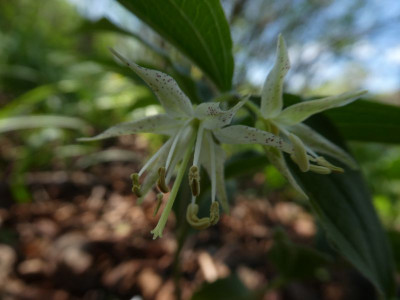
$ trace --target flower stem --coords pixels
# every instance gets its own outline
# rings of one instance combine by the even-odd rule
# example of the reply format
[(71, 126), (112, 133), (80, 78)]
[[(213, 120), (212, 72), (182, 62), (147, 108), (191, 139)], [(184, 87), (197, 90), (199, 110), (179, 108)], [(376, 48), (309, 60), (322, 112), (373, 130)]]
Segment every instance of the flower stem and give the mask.
[(184, 175), (186, 170), (186, 168), (192, 152), (192, 148), (196, 137), (195, 133), (189, 142), (189, 146), (186, 151), (183, 159), (178, 171), (177, 177), (176, 178), (168, 200), (157, 225), (151, 232), (153, 235), (153, 239), (156, 239), (158, 237), (162, 237), (163, 230), (167, 221), (168, 217), (170, 213), (178, 191)]
[(254, 103), (249, 100), (247, 102), (246, 100), (245, 106), (246, 106), (252, 111), (256, 114), (257, 117), (263, 119), (263, 117), (259, 109)]

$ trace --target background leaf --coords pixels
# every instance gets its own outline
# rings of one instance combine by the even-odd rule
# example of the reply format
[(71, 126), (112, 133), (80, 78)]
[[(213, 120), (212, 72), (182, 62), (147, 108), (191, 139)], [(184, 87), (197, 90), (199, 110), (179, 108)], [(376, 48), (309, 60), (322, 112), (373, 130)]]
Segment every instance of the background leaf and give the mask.
[(337, 126), (344, 138), (351, 140), (370, 142), (395, 143), (400, 143), (400, 107), (381, 103), (362, 100), (357, 101), (344, 107), (325, 112), (326, 114)]
[(328, 276), (325, 269), (328, 263), (332, 262), (332, 259), (327, 255), (312, 248), (302, 245), (297, 245), (290, 241), (289, 238), (281, 228), (278, 228), (274, 234), (274, 240), (275, 242), (268, 253), (268, 257), (272, 264), (277, 268), (279, 276), (283, 278), (286, 281), (296, 280), (306, 278), (318, 278)]
[(249, 299), (247, 300), (257, 299), (244, 285), (236, 275), (232, 275), (226, 278), (220, 279), (212, 283), (207, 283), (202, 286), (198, 291), (193, 294), (191, 300), (242, 300)]
[[(368, 101), (364, 99), (360, 99), (350, 104), (342, 107), (329, 110), (322, 114), (325, 115), (334, 122), (344, 139), (368, 142), (395, 143), (400, 143), (400, 107), (386, 104), (378, 102)], [(289, 94), (284, 94), (284, 103), (288, 106), (302, 101), (301, 97)]]
[(123, 5), (151, 27), (180, 50), (202, 69), (217, 86), (223, 91), (231, 89), (234, 64), (232, 53), (232, 43), (228, 24), (221, 6), (218, 0), (205, 0), (201, 1), (195, 0), (167, 0), (163, 1), (151, 0), (117, 0)]
[[(359, 171), (346, 169), (345, 174), (334, 174), (323, 176), (311, 172), (303, 173), (287, 158), (288, 164), (300, 183), (304, 186), (310, 198), (310, 202), (328, 236), (341, 254), (345, 257), (366, 277), (374, 284), (378, 291), (388, 299), (395, 295), (394, 264), (386, 236), (372, 204), (371, 196)], [(344, 148), (343, 143), (330, 122), (322, 116), (316, 116), (310, 119), (309, 125)], [(335, 164), (340, 164), (329, 157)]]
[(57, 127), (87, 131), (89, 127), (85, 122), (80, 119), (72, 117), (49, 115), (36, 115), (32, 116), (22, 116), (0, 119), (0, 133), (17, 130), (37, 128), (44, 127)]

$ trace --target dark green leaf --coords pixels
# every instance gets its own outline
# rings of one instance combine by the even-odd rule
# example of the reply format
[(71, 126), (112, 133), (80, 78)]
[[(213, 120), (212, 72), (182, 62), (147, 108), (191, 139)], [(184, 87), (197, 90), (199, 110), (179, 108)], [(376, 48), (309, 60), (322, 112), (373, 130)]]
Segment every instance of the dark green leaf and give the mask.
[(268, 257), (271, 262), (277, 269), (280, 277), (283, 277), (286, 281), (307, 278), (320, 278), (325, 276), (328, 274), (324, 274), (324, 267), (331, 261), (330, 257), (309, 247), (292, 243), (287, 236), (282, 230), (277, 230), (274, 235), (274, 239), (275, 243), (268, 253)]
[(232, 275), (224, 279), (220, 279), (212, 283), (205, 283), (199, 290), (195, 292), (191, 299), (192, 300), (251, 300), (255, 299), (251, 292), (244, 285), (236, 275)]
[[(350, 104), (342, 107), (329, 110), (323, 113), (325, 115), (329, 117), (335, 124), (344, 138), (350, 140), (354, 140), (367, 142), (400, 143), (400, 107), (386, 104), (360, 99)], [(300, 96), (285, 94), (284, 97), (284, 101), (286, 106), (302, 101)]]
[(394, 252), (394, 257), (396, 264), (396, 268), (397, 272), (400, 272), (400, 232), (393, 230), (388, 232), (388, 235), (392, 250), (393, 254)]
[(232, 53), (232, 43), (228, 24), (221, 6), (218, 0), (167, 0), (163, 1), (151, 0), (117, 0), (123, 5), (141, 19), (185, 54), (204, 71), (221, 90), (225, 91), (231, 88), (234, 64)]
[(262, 170), (268, 162), (266, 155), (261, 155), (257, 152), (249, 150), (251, 151), (241, 152), (233, 156), (226, 162), (225, 167), (225, 177), (228, 178), (236, 177), (257, 171)]
[[(345, 257), (365, 276), (374, 284), (378, 291), (388, 299), (393, 296), (395, 291), (394, 274), (394, 265), (391, 252), (383, 229), (372, 204), (371, 198), (360, 172), (347, 169), (344, 174), (319, 175), (311, 172), (303, 173), (288, 159), (289, 166), (299, 181), (305, 188), (310, 198), (310, 202), (328, 236), (341, 254)], [(335, 132), (335, 129), (322, 115), (311, 119), (312, 126), (339, 145), (343, 143)]]
[(342, 134), (346, 139), (353, 140), (371, 142), (394, 143), (400, 143), (400, 107), (381, 103), (362, 100), (360, 100), (340, 108), (327, 111), (326, 114), (336, 125)]

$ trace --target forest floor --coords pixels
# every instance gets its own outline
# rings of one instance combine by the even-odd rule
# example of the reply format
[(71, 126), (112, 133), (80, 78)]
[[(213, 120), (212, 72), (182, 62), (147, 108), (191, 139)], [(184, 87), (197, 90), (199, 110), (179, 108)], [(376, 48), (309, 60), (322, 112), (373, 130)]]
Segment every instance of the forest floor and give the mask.
[[(175, 286), (178, 281), (183, 300), (188, 298), (205, 283), (227, 277), (234, 272), (251, 291), (263, 287), (277, 277), (277, 271), (266, 255), (274, 244), (273, 233), (277, 225), (284, 228), (293, 242), (304, 245), (312, 245), (317, 230), (313, 217), (302, 207), (290, 201), (283, 201), (281, 192), (269, 193), (268, 200), (248, 191), (257, 191), (263, 183), (262, 173), (247, 180), (242, 180), (229, 215), (223, 214), (218, 224), (206, 230), (193, 232), (187, 238), (179, 258), (181, 273), (179, 280), (175, 275), (174, 259), (178, 247), (176, 221), (172, 213), (162, 238), (153, 241), (150, 231), (155, 227), (160, 213), (154, 218), (155, 194), (151, 192), (142, 205), (138, 206), (130, 190), (129, 174), (138, 166), (134, 164), (110, 163), (93, 166), (89, 171), (68, 171), (31, 172), (26, 174), (26, 180), (33, 199), (29, 204), (13, 204), (6, 184), (0, 187), (0, 197), (5, 200), (0, 206), (0, 298), (5, 300), (22, 299), (32, 300), (41, 299), (130, 299), (137, 294), (144, 299), (168, 300), (175, 299)], [(263, 299), (358, 299), (350, 296), (355, 283), (365, 293), (362, 299), (373, 299), (370, 286), (364, 290), (365, 281), (347, 266), (346, 270), (330, 271), (328, 280), (309, 279), (288, 283), (283, 289), (268, 292)]]

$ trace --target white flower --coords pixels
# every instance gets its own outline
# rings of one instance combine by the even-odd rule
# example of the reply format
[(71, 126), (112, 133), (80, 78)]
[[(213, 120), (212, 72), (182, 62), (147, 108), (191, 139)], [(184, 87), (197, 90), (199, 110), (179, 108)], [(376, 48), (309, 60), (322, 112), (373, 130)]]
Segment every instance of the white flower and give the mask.
[[(233, 143), (262, 143), (292, 154), (292, 147), (281, 139), (268, 132), (240, 125), (226, 127), (231, 121), (236, 112), (246, 101), (241, 101), (229, 110), (221, 110), (218, 103), (203, 103), (194, 108), (188, 98), (181, 90), (173, 78), (159, 71), (147, 69), (130, 62), (116, 51), (110, 51), (129, 67), (150, 86), (165, 110), (165, 114), (161, 114), (144, 118), (136, 121), (119, 124), (108, 129), (95, 137), (79, 139), (83, 141), (90, 141), (143, 132), (155, 133), (168, 135), (169, 139), (145, 164), (139, 172), (131, 175), (133, 183), (133, 191), (139, 198), (140, 203), (146, 194), (155, 184), (159, 190), (157, 210), (161, 203), (164, 194), (169, 193), (169, 183), (177, 168), (177, 174), (166, 204), (157, 225), (152, 232), (154, 238), (161, 237), (187, 166), (193, 154), (193, 161), (189, 171), (189, 182), (192, 192), (192, 200), (187, 209), (187, 221), (194, 227), (200, 229), (216, 224), (219, 218), (219, 207), (216, 197), (220, 201), (225, 212), (229, 209), (226, 195), (224, 179), (224, 168), (225, 154), (218, 141)], [(195, 201), (200, 192), (200, 178), (199, 173), (201, 165), (205, 168), (211, 180), (211, 197), (210, 216), (205, 218), (197, 218), (198, 207)], [(140, 178), (147, 173), (143, 182)]]
[[(310, 171), (322, 174), (328, 174), (332, 172), (343, 172), (343, 169), (333, 165), (320, 156), (318, 156), (316, 152), (328, 155), (353, 168), (358, 167), (350, 155), (340, 148), (302, 122), (311, 116), (325, 110), (346, 105), (354, 101), (366, 92), (362, 91), (344, 93), (338, 95), (316, 100), (302, 102), (283, 109), (283, 103), (282, 94), (284, 78), (290, 67), (288, 55), (283, 37), (279, 36), (275, 63), (267, 77), (264, 84), (261, 97), (261, 106), (259, 110), (250, 103), (249, 104), (258, 115), (266, 130), (290, 140), (295, 149), (291, 157), (303, 172)], [(266, 148), (266, 152), (269, 159), (291, 184), (304, 198), (308, 198), (296, 181), (288, 168), (281, 152), (274, 149), (270, 149)]]

